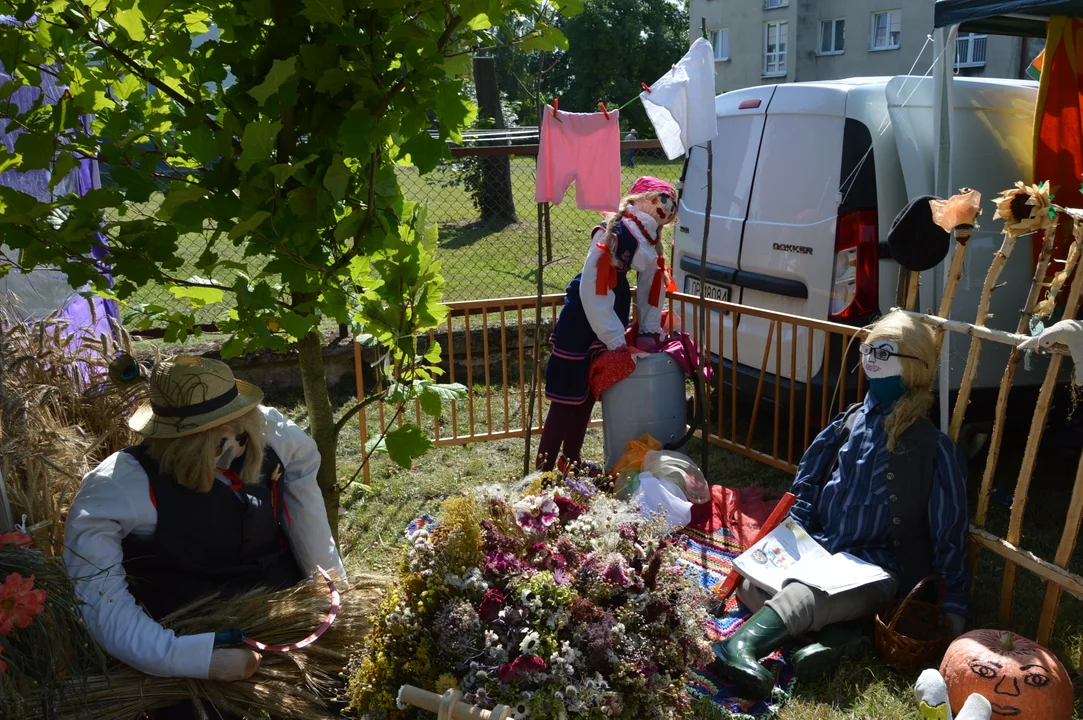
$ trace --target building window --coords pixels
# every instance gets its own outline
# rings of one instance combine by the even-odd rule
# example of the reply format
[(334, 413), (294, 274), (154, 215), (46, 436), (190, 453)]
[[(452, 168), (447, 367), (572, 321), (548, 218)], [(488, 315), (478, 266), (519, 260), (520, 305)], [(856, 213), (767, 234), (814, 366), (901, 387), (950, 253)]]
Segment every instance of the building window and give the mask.
[(778, 8), (787, 7), (789, 4), (788, 0), (764, 0), (764, 9), (773, 9)]
[(710, 41), (713, 48), (714, 59), (716, 62), (729, 60), (729, 32), (727, 28), (710, 30)]
[(764, 66), (763, 73), (764, 77), (773, 77), (786, 76), (786, 59), (788, 44), (788, 22), (783, 21), (765, 23)]
[(837, 18), (839, 19), (825, 20), (821, 21), (820, 36), (819, 54), (824, 55), (841, 54), (844, 50), (844, 42), (845, 18)]
[(901, 9), (874, 13), (872, 17), (871, 39), (870, 50), (881, 50), (896, 49), (900, 48), (901, 30)]
[(959, 34), (956, 41), (955, 68), (969, 68), (984, 67), (986, 59), (987, 36), (973, 33)]

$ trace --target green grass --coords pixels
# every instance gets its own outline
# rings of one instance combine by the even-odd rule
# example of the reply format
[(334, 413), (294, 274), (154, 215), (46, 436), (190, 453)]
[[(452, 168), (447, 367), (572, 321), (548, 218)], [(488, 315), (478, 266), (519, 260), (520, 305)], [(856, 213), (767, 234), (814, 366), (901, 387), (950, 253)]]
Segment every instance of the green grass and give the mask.
[[(439, 225), (440, 235), (437, 257), (441, 261), (446, 282), (445, 297), (447, 301), (534, 295), (536, 291), (538, 230), (537, 207), (534, 201), (535, 158), (528, 156), (511, 158), (512, 193), (518, 221), (501, 228), (479, 223), (479, 215), (466, 191), (460, 186), (442, 186), (453, 177), (440, 169), (422, 177), (415, 168), (399, 168), (399, 180), (406, 199), (426, 204), (430, 219)], [(546, 293), (560, 292), (581, 269), (589, 242), (589, 231), (600, 219), (600, 213), (576, 209), (574, 183), (562, 203), (550, 209), (550, 257), (546, 257), (543, 279)], [(656, 151), (641, 151), (636, 160), (636, 169), (623, 168), (622, 193), (627, 190), (638, 175), (654, 175), (675, 183), (680, 173), (681, 161), (668, 162)], [(195, 263), (207, 244), (203, 234), (193, 233), (180, 237), (178, 253), (185, 264), (173, 273), (181, 279), (196, 274)], [(131, 298), (132, 303), (161, 304), (171, 309), (186, 310), (186, 301), (178, 301), (163, 285), (146, 285)], [(248, 263), (251, 273), (263, 266), (259, 258), (244, 259), (241, 249), (220, 241), (216, 248), (222, 259)], [(128, 217), (147, 217), (157, 211), (157, 200), (146, 204), (129, 206)], [(212, 324), (222, 310), (217, 306), (196, 311), (197, 323)], [(236, 271), (223, 268), (211, 274), (213, 279), (232, 285)]]
[[(373, 460), (370, 486), (355, 485), (343, 495), (342, 546), (350, 571), (393, 572), (397, 566), (405, 524), (422, 513), (435, 513), (444, 499), (485, 483), (518, 478), (522, 473), (524, 445), (522, 438), (435, 449), (417, 461), (413, 469), (405, 471), (379, 456)], [(871, 655), (846, 660), (834, 674), (819, 682), (800, 684), (793, 701), (781, 711), (780, 720), (881, 720), (918, 717), (911, 690), (918, 672), (900, 673), (881, 664)], [(1024, 525), (1023, 545), (1043, 557), (1052, 557), (1061, 532), (1076, 460), (1045, 454), (1041, 456)], [(754, 483), (766, 489), (781, 491), (788, 489), (793, 477), (743, 456), (712, 446), (709, 450), (710, 481), (732, 487), (744, 487)], [(1072, 673), (1078, 697), (1083, 697), (1078, 660), (1083, 641), (1083, 603), (1065, 593), (1052, 647)], [(989, 552), (982, 552), (969, 627), (996, 627), (1003, 563)], [(1033, 637), (1045, 587), (1026, 571), (1018, 572), (1014, 629)], [(363, 454), (356, 419), (346, 429), (339, 445), (339, 473), (348, 477), (356, 468)], [(1025, 435), (1019, 433), (1003, 450), (997, 477), (998, 482), (1013, 487)], [(298, 397), (270, 399), (303, 426), (306, 421), (304, 404)], [(1008, 508), (994, 502), (987, 527), (1000, 535), (1006, 530)], [(475, 387), (474, 417), (476, 431), (482, 430), (487, 412), (483, 386)], [(601, 429), (589, 430), (584, 456), (602, 457)], [(971, 508), (980, 480), (984, 457), (979, 457), (970, 468)], [(469, 413), (466, 402), (460, 402), (457, 416), (460, 432), (468, 432)], [(503, 425), (503, 398), (493, 395), (493, 416), (498, 429)], [(520, 415), (518, 396), (509, 397), (509, 414), (515, 423)], [(450, 411), (446, 407), (440, 423), (446, 435), (450, 422)], [(1069, 567), (1075, 572), (1083, 571), (1083, 559), (1077, 556)], [(345, 407), (351, 399), (344, 394), (333, 399), (338, 407)], [(698, 460), (700, 450), (695, 440), (686, 452)], [(379, 421), (375, 409), (367, 415), (371, 427)]]

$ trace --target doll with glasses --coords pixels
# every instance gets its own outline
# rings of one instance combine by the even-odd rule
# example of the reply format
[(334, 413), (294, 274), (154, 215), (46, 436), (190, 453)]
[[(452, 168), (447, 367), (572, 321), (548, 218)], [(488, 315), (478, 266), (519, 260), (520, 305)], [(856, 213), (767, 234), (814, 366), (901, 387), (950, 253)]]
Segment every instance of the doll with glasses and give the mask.
[[(559, 463), (563, 471), (574, 465), (584, 466), (580, 455), (595, 400), (589, 385), (590, 362), (604, 351), (648, 351), (654, 349), (663, 337), (662, 314), (666, 290), (672, 286), (661, 240), (662, 228), (677, 219), (678, 195), (672, 184), (647, 175), (637, 179), (615, 213), (608, 214), (604, 222), (592, 230), (590, 247), (582, 272), (567, 285), (565, 301), (552, 335), (553, 351), (546, 367), (545, 390), (551, 404), (544, 425), (537, 461), (538, 470), (550, 470)], [(639, 334), (631, 348), (625, 337), (630, 318), (632, 294), (627, 275), (633, 270), (638, 276), (636, 296)]]
[(904, 596), (928, 575), (942, 575), (946, 588), (944, 604), (955, 634), (962, 632), (969, 601), (966, 549), (968, 522), (965, 460), (955, 444), (926, 418), (934, 398), (929, 390), (935, 377), (937, 354), (933, 331), (908, 314), (896, 311), (872, 324), (861, 347), (862, 367), (870, 383), (867, 396), (824, 428), (804, 454), (791, 490), (797, 499), (789, 514), (829, 553), (845, 553), (885, 569), (891, 578), (831, 595), (799, 582), (791, 582), (773, 596), (744, 579), (738, 597), (754, 614), (734, 635), (713, 645), (717, 659), (711, 670), (737, 685), (742, 698), (764, 698), (770, 695), (775, 678), (758, 660), (793, 640), (800, 646), (793, 655), (796, 675), (808, 679), (822, 674), (869, 642), (860, 621), (869, 619), (885, 601)]

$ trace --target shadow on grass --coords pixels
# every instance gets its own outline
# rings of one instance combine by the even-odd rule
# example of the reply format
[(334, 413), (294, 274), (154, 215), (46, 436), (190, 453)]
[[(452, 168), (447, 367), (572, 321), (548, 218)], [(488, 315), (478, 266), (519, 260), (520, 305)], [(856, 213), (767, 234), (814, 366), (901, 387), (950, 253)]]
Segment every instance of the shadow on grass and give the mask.
[(445, 222), (439, 224), (440, 240), (439, 247), (443, 250), (453, 250), (471, 246), (494, 235), (506, 232), (522, 233), (537, 232), (536, 226), (523, 220), (500, 218), (489, 220), (477, 220), (466, 223), (459, 223)]

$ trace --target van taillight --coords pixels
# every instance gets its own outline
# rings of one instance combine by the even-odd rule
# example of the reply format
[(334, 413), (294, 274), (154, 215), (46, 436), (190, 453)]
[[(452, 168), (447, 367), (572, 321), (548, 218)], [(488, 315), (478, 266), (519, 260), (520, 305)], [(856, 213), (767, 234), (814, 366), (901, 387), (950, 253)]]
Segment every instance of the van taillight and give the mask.
[(855, 210), (840, 216), (837, 222), (833, 276), (829, 320), (844, 321), (862, 317), (876, 312), (878, 308), (878, 227), (876, 210)]

